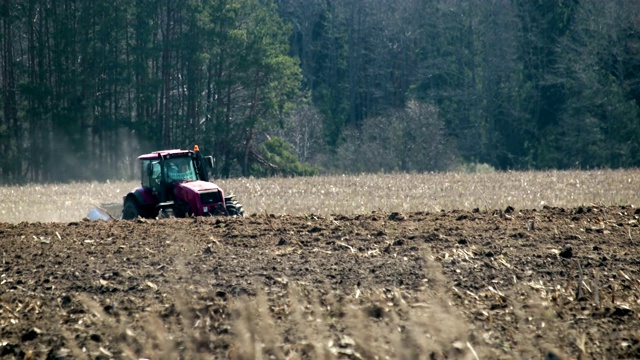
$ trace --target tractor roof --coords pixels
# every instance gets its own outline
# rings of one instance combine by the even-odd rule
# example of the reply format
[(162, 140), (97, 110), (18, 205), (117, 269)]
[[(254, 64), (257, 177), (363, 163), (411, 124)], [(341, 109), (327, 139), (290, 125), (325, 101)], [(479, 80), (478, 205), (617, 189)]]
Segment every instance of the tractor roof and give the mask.
[(186, 155), (192, 152), (191, 150), (170, 149), (172, 150), (167, 150), (155, 151), (151, 153), (142, 155), (141, 155), (137, 158), (141, 160), (150, 159), (157, 159), (162, 156), (173, 155)]

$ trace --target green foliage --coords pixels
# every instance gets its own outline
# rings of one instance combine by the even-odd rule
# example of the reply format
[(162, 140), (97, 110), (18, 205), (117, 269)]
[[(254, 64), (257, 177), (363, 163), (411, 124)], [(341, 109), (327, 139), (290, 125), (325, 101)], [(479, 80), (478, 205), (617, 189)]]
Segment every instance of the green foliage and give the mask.
[(260, 152), (266, 134), (277, 134), (290, 143), (299, 159), (336, 171), (421, 171), (447, 169), (451, 163), (484, 163), (496, 169), (522, 169), (628, 167), (640, 166), (640, 6), (634, 1), (477, 1), (453, 0), (400, 1), (390, 0), (366, 1), (196, 0), (170, 1), (148, 0), (100, 2), (7, 1), (0, 17), (3, 73), (0, 79), (0, 152), (5, 160), (0, 165), (0, 181), (58, 181), (136, 177), (135, 155), (160, 148), (189, 147), (196, 143), (217, 157), (215, 176), (251, 175), (256, 170), (252, 154)]
[(293, 146), (280, 137), (272, 137), (260, 145), (260, 152), (264, 158), (272, 167), (265, 164), (256, 163), (253, 168), (252, 174), (258, 176), (280, 175), (285, 176), (311, 176), (317, 174), (319, 169), (310, 165), (302, 163), (295, 154)]
[(235, 169), (246, 176), (250, 176), (249, 158), (256, 138), (277, 126), (280, 118), (288, 109), (292, 100), (296, 98), (301, 79), (300, 67), (296, 59), (288, 55), (289, 46), (288, 41), (289, 28), (278, 16), (273, 2), (256, 0), (236, 1), (217, 1), (210, 10), (212, 19), (217, 26), (213, 26), (211, 35), (216, 41), (209, 49), (209, 75), (212, 80), (206, 92), (215, 95), (206, 99), (204, 106), (212, 110), (207, 114), (212, 120), (212, 126), (207, 126), (208, 137), (220, 162), (220, 166), (216, 170), (217, 175), (227, 177), (236, 174)]
[(585, 3), (577, 12), (572, 26), (563, 40), (558, 67), (563, 76), (552, 79), (562, 85), (569, 99), (564, 106), (556, 146), (564, 156), (560, 161), (550, 164), (557, 167), (597, 168), (606, 167), (631, 167), (640, 165), (640, 156), (638, 145), (640, 138), (640, 104), (633, 97), (631, 90), (638, 79), (632, 75), (633, 64), (638, 62), (632, 48), (637, 39), (626, 37), (627, 29), (637, 26), (637, 22), (640, 11), (637, 7), (613, 6), (608, 3)]

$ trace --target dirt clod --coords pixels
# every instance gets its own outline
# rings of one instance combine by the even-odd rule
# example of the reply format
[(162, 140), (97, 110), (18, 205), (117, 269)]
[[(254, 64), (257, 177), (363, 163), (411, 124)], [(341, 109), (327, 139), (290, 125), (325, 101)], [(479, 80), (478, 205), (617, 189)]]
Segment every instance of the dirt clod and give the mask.
[(22, 341), (24, 342), (33, 340), (37, 338), (42, 332), (40, 329), (36, 328), (32, 328), (22, 335), (21, 340)]
[(611, 316), (616, 317), (623, 317), (632, 315), (634, 313), (632, 309), (627, 306), (623, 305), (619, 305), (614, 308), (612, 314), (611, 312)]
[(383, 318), (384, 314), (384, 308), (378, 305), (372, 305), (367, 308), (366, 312), (368, 316), (373, 317), (371, 318), (379, 319)]
[(568, 245), (564, 245), (566, 246), (560, 251), (559, 256), (566, 259), (569, 259), (573, 257), (573, 250), (572, 246)]

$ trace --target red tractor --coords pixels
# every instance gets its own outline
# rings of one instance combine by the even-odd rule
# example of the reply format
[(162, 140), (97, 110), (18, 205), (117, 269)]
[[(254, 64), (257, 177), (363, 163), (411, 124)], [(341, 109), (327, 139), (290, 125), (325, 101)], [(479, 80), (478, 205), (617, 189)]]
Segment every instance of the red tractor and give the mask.
[(197, 145), (191, 150), (169, 150), (157, 151), (137, 157), (141, 160), (141, 186), (128, 193), (124, 198), (124, 204), (121, 218), (129, 220), (139, 217), (152, 218), (171, 212), (175, 217), (206, 216), (220, 215), (237, 216), (244, 216), (244, 211), (241, 205), (232, 196), (225, 196), (223, 190), (215, 184), (209, 181), (208, 171), (213, 165), (213, 157), (201, 155)]

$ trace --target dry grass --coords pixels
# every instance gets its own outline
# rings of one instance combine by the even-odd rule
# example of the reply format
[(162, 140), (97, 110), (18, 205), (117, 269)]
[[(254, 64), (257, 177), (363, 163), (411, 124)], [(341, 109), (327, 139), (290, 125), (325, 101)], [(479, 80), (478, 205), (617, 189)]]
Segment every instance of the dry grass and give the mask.
[[(232, 321), (231, 336), (226, 358), (237, 360), (264, 359), (440, 359), (450, 358), (474, 360), (478, 358), (467, 334), (469, 330), (461, 313), (453, 307), (447, 293), (448, 285), (432, 256), (425, 254), (428, 282), (418, 291), (394, 289), (355, 289), (351, 292), (333, 290), (329, 287), (293, 282), (274, 287), (255, 288), (256, 296), (231, 297), (227, 303), (218, 299), (212, 289), (200, 288), (197, 284), (206, 281), (194, 273), (188, 275), (193, 279), (189, 284), (171, 283), (173, 290), (181, 294), (175, 303), (176, 319), (145, 311), (131, 316), (121, 313), (116, 321), (105, 314), (100, 303), (81, 294), (78, 298), (87, 310), (81, 317), (81, 322), (98, 328), (119, 342), (110, 344), (112, 349), (100, 348), (89, 352), (97, 357), (110, 351), (126, 359), (210, 359), (216, 339), (213, 334), (217, 316), (212, 312), (224, 310)], [(133, 331), (135, 323), (141, 323), (145, 331)], [(82, 350), (72, 348), (73, 354), (82, 354)], [(169, 308), (159, 302), (158, 308)], [(69, 344), (75, 344), (68, 335)], [(180, 324), (170, 323), (177, 320)]]
[[(216, 181), (227, 192), (236, 194), (248, 213), (301, 214), (343, 214), (366, 213), (373, 211), (434, 211), (456, 209), (500, 209), (508, 205), (518, 208), (540, 208), (544, 205), (570, 207), (594, 203), (603, 205), (640, 204), (640, 169), (628, 170), (519, 172), (479, 174), (453, 173), (431, 174), (406, 174), (256, 179), (246, 178)], [(45, 222), (74, 221), (84, 218), (92, 206), (109, 203), (121, 204), (123, 195), (137, 186), (137, 182), (114, 182), (110, 183), (87, 183), (16, 186), (0, 188), (0, 222), (41, 221)]]
[(137, 186), (133, 182), (99, 183), (93, 182), (91, 183), (55, 184), (34, 184), (22, 186), (10, 186), (0, 187), (0, 222), (34, 222), (38, 221), (45, 222), (66, 222), (79, 220), (86, 216), (89, 210), (93, 207), (103, 203), (122, 202), (122, 196)]
[[(232, 303), (234, 323), (236, 336), (230, 348), (229, 357), (233, 359), (258, 359), (262, 358), (293, 359), (307, 358), (320, 359), (426, 359), (441, 358), (474, 359), (473, 350), (467, 339), (467, 326), (461, 315), (450, 306), (444, 289), (432, 290), (424, 289), (420, 292), (412, 293), (394, 289), (357, 290), (350, 294), (319, 288), (291, 284), (284, 293), (272, 294), (270, 298), (260, 293), (254, 298), (239, 298)], [(281, 319), (277, 324), (273, 319), (274, 315)]]

